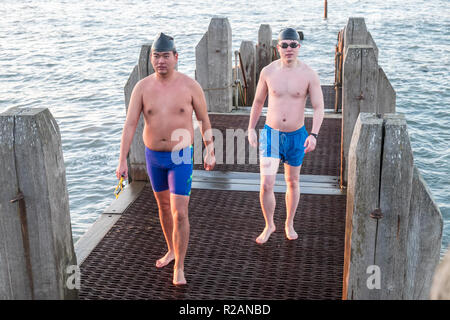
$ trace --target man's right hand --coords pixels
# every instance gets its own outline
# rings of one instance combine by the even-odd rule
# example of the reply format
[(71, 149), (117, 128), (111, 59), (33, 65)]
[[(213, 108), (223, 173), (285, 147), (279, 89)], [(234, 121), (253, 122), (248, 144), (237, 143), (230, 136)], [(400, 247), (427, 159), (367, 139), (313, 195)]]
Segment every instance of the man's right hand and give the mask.
[(257, 139), (256, 130), (254, 129), (250, 129), (249, 127), (248, 132), (248, 140), (250, 145), (255, 148), (257, 147)]
[(125, 180), (128, 179), (128, 167), (126, 162), (122, 163), (119, 163), (118, 168), (117, 166), (116, 173), (117, 179), (120, 179), (123, 174)]
[(206, 152), (204, 159), (204, 166), (205, 170), (210, 171), (215, 167), (216, 161), (215, 157), (214, 152)]

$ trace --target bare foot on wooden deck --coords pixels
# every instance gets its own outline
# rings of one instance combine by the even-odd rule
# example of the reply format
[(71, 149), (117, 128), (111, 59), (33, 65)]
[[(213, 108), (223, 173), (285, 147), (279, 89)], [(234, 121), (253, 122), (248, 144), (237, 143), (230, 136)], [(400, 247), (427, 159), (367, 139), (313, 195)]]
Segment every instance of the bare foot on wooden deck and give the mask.
[(269, 227), (266, 226), (261, 234), (256, 238), (256, 242), (259, 244), (264, 244), (268, 240), (270, 236), (276, 229), (276, 227), (275, 226)]
[(287, 239), (292, 240), (294, 240), (298, 238), (298, 235), (294, 229), (293, 226), (290, 226), (286, 225), (285, 227), (285, 231)]
[(171, 262), (173, 259), (174, 261), (174, 253), (169, 251), (169, 252), (166, 253), (166, 255), (156, 261), (156, 266), (157, 268), (161, 268), (165, 266)]
[(178, 269), (174, 268), (173, 283), (175, 285), (186, 285), (187, 283), (187, 282), (184, 275), (184, 270), (180, 269)]

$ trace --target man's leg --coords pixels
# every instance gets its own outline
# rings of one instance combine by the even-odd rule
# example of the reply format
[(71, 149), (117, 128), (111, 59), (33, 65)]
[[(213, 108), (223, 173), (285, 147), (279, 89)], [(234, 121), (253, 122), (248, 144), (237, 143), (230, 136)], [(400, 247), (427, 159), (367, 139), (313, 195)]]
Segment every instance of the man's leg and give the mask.
[(285, 179), (287, 187), (286, 194), (286, 207), (287, 213), (285, 225), (285, 229), (286, 237), (290, 240), (294, 240), (298, 238), (298, 235), (295, 231), (293, 225), (294, 218), (298, 205), (300, 196), (299, 183), (299, 177), (301, 166), (291, 166), (287, 164), (284, 164), (285, 174)]
[(184, 274), (184, 261), (186, 254), (189, 238), (189, 232), (190, 228), (188, 216), (188, 212), (189, 196), (178, 195), (170, 193), (170, 203), (173, 219), (173, 233), (172, 238), (175, 257), (173, 284), (178, 285), (186, 284), (186, 280)]
[(265, 227), (263, 231), (256, 239), (256, 243), (262, 244), (266, 242), (270, 236), (276, 229), (273, 218), (276, 204), (275, 197), (273, 189), (275, 183), (277, 170), (279, 165), (280, 159), (276, 158), (266, 157), (260, 157), (260, 175), (261, 179), (260, 192), (260, 201), (265, 221)]
[(168, 252), (162, 258), (158, 259), (156, 263), (156, 267), (161, 268), (165, 266), (172, 261), (175, 257), (174, 253), (174, 249), (172, 237), (173, 231), (173, 220), (170, 203), (170, 190), (165, 190), (160, 192), (154, 192), (155, 197), (158, 205), (159, 215), (161, 225), (168, 248)]

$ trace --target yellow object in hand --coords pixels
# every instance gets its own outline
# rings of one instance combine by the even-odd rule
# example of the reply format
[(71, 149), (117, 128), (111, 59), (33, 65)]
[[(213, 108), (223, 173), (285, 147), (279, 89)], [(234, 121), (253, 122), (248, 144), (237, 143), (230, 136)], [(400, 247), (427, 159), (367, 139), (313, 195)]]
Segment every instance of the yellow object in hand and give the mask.
[(116, 200), (118, 198), (120, 193), (122, 192), (124, 185), (123, 180), (124, 182), (124, 175), (122, 175), (120, 180), (114, 191), (114, 196), (115, 194)]

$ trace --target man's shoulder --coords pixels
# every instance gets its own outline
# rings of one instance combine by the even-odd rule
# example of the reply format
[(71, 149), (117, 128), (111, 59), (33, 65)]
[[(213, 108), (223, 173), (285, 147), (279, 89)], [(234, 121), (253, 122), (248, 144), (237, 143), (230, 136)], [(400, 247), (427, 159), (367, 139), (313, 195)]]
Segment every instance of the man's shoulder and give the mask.
[(279, 66), (279, 61), (277, 60), (275, 60), (261, 69), (260, 76), (266, 77), (270, 77), (271, 73), (272, 74), (278, 70)]
[(187, 86), (189, 89), (193, 90), (197, 90), (202, 87), (200, 85), (196, 80), (185, 74), (178, 72), (178, 76), (183, 85)]
[(180, 80), (189, 85), (191, 85), (196, 83), (198, 82), (186, 74), (182, 73), (177, 71), (178, 76)]
[(279, 60), (275, 60), (264, 67), (263, 66), (262, 71), (264, 70), (266, 73), (269, 72), (270, 72), (278, 68), (279, 66), (280, 61)]
[(145, 87), (153, 84), (155, 80), (155, 73), (153, 73), (143, 78), (136, 83), (136, 86), (143, 87)]
[(315, 70), (306, 63), (302, 61), (298, 60), (300, 61), (300, 63), (299, 67), (301, 71), (309, 73), (312, 75), (316, 75), (318, 73)]

